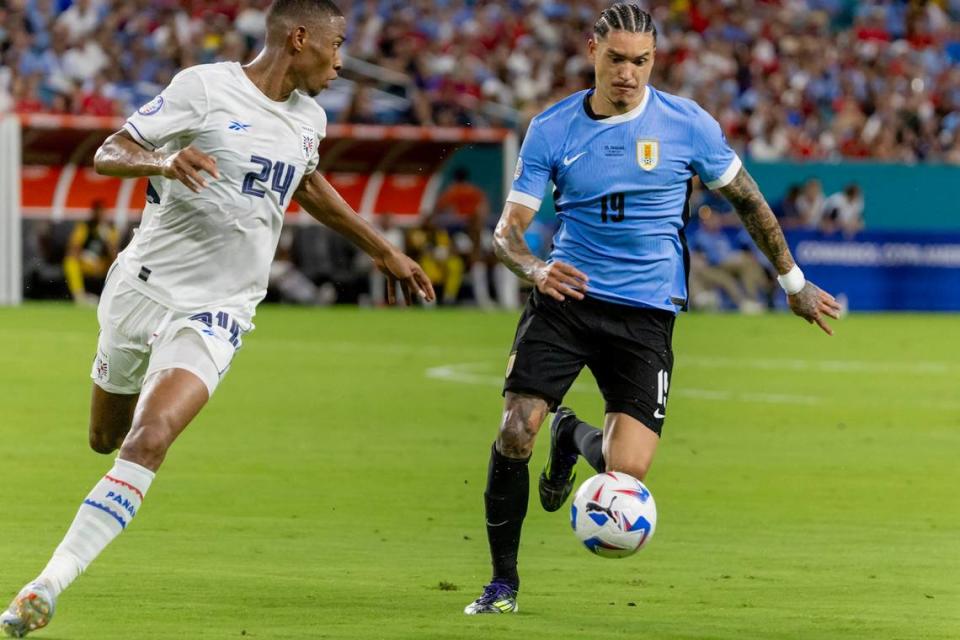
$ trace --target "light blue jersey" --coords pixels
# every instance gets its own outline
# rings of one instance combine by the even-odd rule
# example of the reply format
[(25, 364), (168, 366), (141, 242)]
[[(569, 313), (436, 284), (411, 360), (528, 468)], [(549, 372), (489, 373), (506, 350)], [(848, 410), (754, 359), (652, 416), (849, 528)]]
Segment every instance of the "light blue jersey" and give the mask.
[(599, 119), (589, 108), (589, 91), (578, 92), (541, 113), (532, 121), (522, 147), (512, 190), (506, 200), (538, 210), (549, 180), (555, 185), (554, 199), (561, 224), (555, 235), (551, 259), (569, 263), (590, 277), (588, 295), (614, 303), (676, 311), (686, 306), (688, 257), (683, 233), (689, 214), (688, 203), (693, 175), (697, 174), (708, 189), (717, 189), (731, 183), (743, 164), (728, 144), (717, 122), (694, 101), (661, 92), (648, 85), (641, 104), (626, 114)]

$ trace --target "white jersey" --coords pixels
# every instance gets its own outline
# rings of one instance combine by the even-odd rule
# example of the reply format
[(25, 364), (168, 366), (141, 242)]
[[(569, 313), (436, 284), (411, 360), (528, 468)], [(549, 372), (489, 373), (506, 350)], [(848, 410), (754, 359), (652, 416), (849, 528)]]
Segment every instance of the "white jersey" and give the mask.
[(130, 245), (118, 257), (119, 265), (139, 291), (172, 308), (189, 312), (225, 307), (249, 320), (266, 293), (269, 271), (281, 230), (284, 213), (302, 179), (314, 171), (319, 161), (318, 146), (326, 132), (326, 113), (313, 99), (295, 90), (285, 102), (272, 101), (255, 86), (237, 62), (193, 66), (179, 73), (165, 90), (128, 119), (123, 128), (146, 149), (175, 151), (191, 145), (216, 159), (220, 179), (201, 173), (208, 185), (196, 195), (179, 181), (151, 176), (141, 225)]

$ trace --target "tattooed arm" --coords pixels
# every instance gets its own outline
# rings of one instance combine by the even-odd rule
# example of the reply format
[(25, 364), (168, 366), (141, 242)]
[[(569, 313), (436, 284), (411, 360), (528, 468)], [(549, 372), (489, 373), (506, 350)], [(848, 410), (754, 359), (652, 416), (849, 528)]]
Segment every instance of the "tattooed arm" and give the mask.
[(741, 168), (732, 182), (718, 190), (733, 206), (753, 240), (774, 266), (779, 274), (786, 274), (795, 264), (778, 221), (761, 193), (755, 181), (745, 168)]
[[(774, 266), (780, 275), (786, 274), (796, 265), (779, 224), (760, 191), (756, 183), (745, 168), (741, 168), (734, 180), (718, 190), (733, 206), (753, 240)], [(829, 335), (834, 334), (825, 321), (824, 315), (835, 319), (839, 317), (840, 307), (834, 298), (808, 280), (803, 289), (795, 294), (787, 296), (790, 306), (794, 313), (811, 323), (815, 323)]]
[(536, 213), (533, 209), (513, 202), (507, 202), (495, 231), (493, 243), (496, 254), (500, 261), (520, 278), (535, 285), (540, 292), (562, 301), (568, 296), (578, 300), (582, 299), (587, 287), (587, 276), (572, 266), (557, 261), (545, 262), (532, 254), (524, 238), (524, 233), (531, 223)]

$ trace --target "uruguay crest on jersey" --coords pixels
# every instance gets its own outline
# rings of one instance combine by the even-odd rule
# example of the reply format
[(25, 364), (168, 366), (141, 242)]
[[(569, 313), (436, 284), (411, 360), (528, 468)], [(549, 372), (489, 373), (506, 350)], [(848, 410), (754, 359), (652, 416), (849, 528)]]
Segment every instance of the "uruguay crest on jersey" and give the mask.
[(637, 156), (639, 166), (646, 171), (650, 171), (658, 165), (659, 159), (659, 144), (657, 140), (637, 140)]
[(302, 128), (302, 150), (305, 159), (310, 160), (314, 153), (316, 148), (316, 140), (317, 138), (316, 133), (313, 129)]

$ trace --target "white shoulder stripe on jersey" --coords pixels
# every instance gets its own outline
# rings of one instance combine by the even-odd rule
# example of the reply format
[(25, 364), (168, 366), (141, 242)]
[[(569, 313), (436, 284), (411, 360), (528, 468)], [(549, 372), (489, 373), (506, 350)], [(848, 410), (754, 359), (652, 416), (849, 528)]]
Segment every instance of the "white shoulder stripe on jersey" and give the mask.
[(506, 201), (518, 204), (529, 208), (538, 211), (542, 203), (542, 199), (516, 190), (511, 190), (506, 200)]
[(716, 179), (705, 183), (706, 188), (710, 190), (715, 190), (726, 186), (732, 182), (742, 167), (742, 162), (738, 156), (734, 154), (734, 157), (727, 169)]
[(157, 149), (157, 146), (144, 137), (133, 123), (128, 121), (124, 124), (123, 129), (130, 133), (137, 142), (144, 146), (148, 147), (149, 152)]

